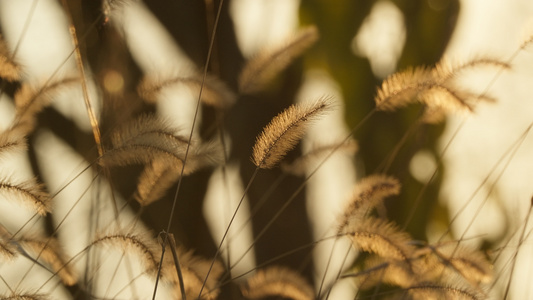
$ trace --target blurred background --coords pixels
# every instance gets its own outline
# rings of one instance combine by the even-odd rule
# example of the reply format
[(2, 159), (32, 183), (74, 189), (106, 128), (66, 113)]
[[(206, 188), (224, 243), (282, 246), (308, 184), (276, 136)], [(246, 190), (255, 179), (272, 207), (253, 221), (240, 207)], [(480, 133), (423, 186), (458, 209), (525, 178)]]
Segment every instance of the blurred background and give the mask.
[[(533, 290), (527, 281), (533, 266), (527, 254), (532, 252), (530, 238), (519, 248), (517, 236), (504, 248), (498, 248), (523, 226), (530, 204), (533, 169), (533, 140), (527, 135), (533, 114), (529, 84), (532, 78), (533, 46), (520, 48), (533, 34), (533, 3), (525, 0), (411, 0), (407, 1), (317, 0), (224, 0), (219, 20), (217, 15), (220, 1), (123, 1), (110, 7), (99, 1), (66, 1), (66, 8), (59, 0), (0, 0), (0, 33), (24, 69), (23, 81), (39, 85), (51, 77), (77, 75), (65, 10), (72, 16), (90, 81), (91, 99), (99, 117), (103, 135), (132, 117), (150, 111), (169, 118), (187, 134), (194, 127), (194, 136), (206, 141), (224, 135), (228, 147), (226, 168), (202, 170), (183, 179), (172, 231), (180, 244), (207, 258), (213, 257), (242, 192), (256, 167), (249, 161), (255, 138), (270, 119), (292, 103), (309, 101), (330, 94), (335, 110), (312, 126), (300, 147), (288, 155), (290, 160), (319, 146), (341, 141), (360, 123), (353, 136), (360, 148), (355, 156), (338, 153), (328, 160), (281, 213), (280, 209), (304, 181), (304, 177), (286, 176), (279, 169), (260, 172), (252, 185), (229, 235), (229, 252), (222, 255), (235, 277), (272, 261), (297, 270), (318, 289), (324, 276), (327, 285), (356, 255), (347, 251), (350, 245), (324, 241), (313, 247), (302, 247), (335, 233), (335, 222), (358, 179), (380, 171), (397, 177), (402, 183), (402, 195), (387, 202), (384, 213), (418, 240), (436, 241), (444, 234), (453, 239), (464, 239), (492, 254), (504, 251), (495, 268), (502, 272), (491, 295), (497, 300), (512, 268), (507, 261), (520, 249), (511, 299), (529, 299)], [(491, 94), (498, 102), (479, 104), (472, 116), (454, 115), (437, 125), (417, 124), (420, 108), (417, 104), (391, 113), (377, 113), (361, 124), (374, 107), (375, 90), (388, 75), (411, 66), (432, 66), (445, 57), (458, 62), (486, 56), (512, 64), (511, 70), (502, 73), (492, 69), (473, 70), (460, 79), (460, 85), (477, 92)], [(60, 94), (39, 118), (39, 128), (29, 139), (28, 153), (1, 161), (3, 176), (39, 177), (53, 194), (97, 156), (94, 141), (80, 91), (75, 88)], [(202, 105), (199, 117), (193, 124), (197, 94), (187, 86), (168, 87), (155, 105), (142, 102), (136, 88), (145, 74), (187, 76), (203, 70), (216, 19), (218, 24), (208, 71), (237, 92), (239, 73), (246, 61), (265, 48), (282, 45), (301, 28), (314, 24), (320, 33), (319, 41), (286, 69), (265, 91), (251, 95), (239, 95), (236, 104), (224, 113)], [(68, 254), (78, 253), (91, 238), (91, 218), (105, 211), (113, 218), (111, 208), (104, 203), (95, 210), (92, 198), (110, 193), (86, 172), (64, 191), (56, 197), (57, 213), (26, 228), (47, 232), (67, 214), (72, 224), (62, 238)], [(117, 197), (131, 206), (126, 218), (133, 218), (139, 207), (131, 199), (141, 168), (113, 169), (111, 176)], [(145, 227), (155, 233), (166, 228), (175, 187), (164, 198), (146, 208), (139, 216)], [(4, 83), (0, 101), (1, 127), (6, 129), (13, 117), (12, 98), (20, 83)], [(1, 206), (0, 221), (13, 232), (22, 227), (32, 214), (11, 215), (14, 208)], [(354, 284), (344, 279), (335, 289), (331, 299), (354, 299)], [(1, 265), (0, 272), (8, 282), (20, 280), (10, 266)], [(251, 224), (245, 221), (262, 201), (268, 201), (254, 213)], [(333, 250), (335, 255), (326, 275), (326, 265)], [(61, 295), (68, 298), (73, 291), (63, 291)]]

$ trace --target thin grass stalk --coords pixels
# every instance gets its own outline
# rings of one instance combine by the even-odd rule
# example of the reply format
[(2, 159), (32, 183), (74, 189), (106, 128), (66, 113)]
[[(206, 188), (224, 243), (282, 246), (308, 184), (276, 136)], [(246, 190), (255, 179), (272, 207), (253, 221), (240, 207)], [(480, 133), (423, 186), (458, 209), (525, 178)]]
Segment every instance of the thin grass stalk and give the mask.
[[(402, 230), (406, 228), (413, 218), (417, 208), (419, 205), (423, 195), (427, 189), (429, 185), (434, 179), (439, 168), (438, 164), (431, 177), (428, 181), (422, 188), (414, 202), (413, 206), (402, 228)], [(443, 150), (439, 153), (438, 161), (441, 161), (445, 154), (449, 148), (453, 143), (458, 134), (465, 125), (468, 117), (463, 117), (459, 125), (453, 133), (451, 138), (446, 143)], [(499, 68), (496, 73), (491, 79), (488, 83), (484, 90), (480, 95), (481, 98), (486, 95), (491, 87), (494, 85), (497, 80), (502, 74), (504, 70), (503, 68)], [(522, 50), (524, 50), (526, 43), (523, 43), (519, 48), (514, 51), (506, 61), (505, 64), (510, 65)], [(444, 238), (445, 234), (438, 240), (440, 241)], [(447, 229), (446, 235), (449, 231)]]
[[(422, 197), (429, 186), (433, 181), (436, 177), (437, 173), (440, 168), (438, 163), (429, 180), (423, 185), (416, 198), (402, 227), (401, 230), (405, 230), (410, 223), (413, 219), (415, 215), (417, 209), (420, 204)], [(443, 150), (439, 154), (437, 161), (441, 161), (445, 155), (460, 131), (460, 130), (466, 123), (467, 118), (465, 116), (460, 124), (453, 133), (451, 138), (445, 145)]]
[[(490, 290), (495, 287), (500, 279), (503, 278), (503, 272), (499, 272), (501, 273), (496, 274), (495, 278), (489, 288), (489, 290)], [(504, 248), (506, 248), (514, 235), (514, 234), (518, 234), (518, 231), (515, 231), (513, 235), (509, 239), (506, 243), (504, 247), (501, 248), (497, 258), (499, 258), (501, 253), (503, 253)], [(501, 268), (503, 270), (507, 269), (512, 262), (512, 257), (506, 262), (505, 262)], [(530, 239), (529, 238), (533, 232), (533, 230), (531, 230), (525, 235), (524, 240)], [(529, 217), (529, 214), (528, 216), (525, 217)], [(495, 262), (494, 259), (493, 262)]]
[[(326, 288), (327, 293), (325, 299), (326, 300), (328, 300), (331, 294), (332, 290), (334, 286), (338, 281), (341, 278), (343, 270), (342, 269), (345, 264), (347, 259), (348, 259), (349, 253), (350, 253), (352, 249), (351, 245), (349, 245), (347, 249), (346, 253), (343, 258), (343, 260), (337, 273), (336, 277), (334, 281), (330, 283), (329, 287)], [(319, 300), (320, 298), (320, 292), (317, 297)], [(335, 243), (337, 240), (339, 239), (335, 239)]]
[[(401, 148), (406, 142), (409, 137), (416, 132), (416, 131), (422, 123), (422, 121), (419, 117), (415, 122), (409, 126), (408, 130), (404, 133), (391, 152), (383, 162), (377, 168), (375, 173), (381, 173), (385, 174), (389, 172), (391, 166), (394, 160), (398, 154)], [(418, 115), (422, 117), (422, 114)]]
[[(95, 181), (98, 176), (98, 173), (93, 179), (88, 187), (83, 191), (81, 195), (75, 203), (69, 210), (65, 216), (58, 224), (54, 229), (51, 235), (55, 235), (66, 220), (67, 218), (83, 197), (89, 190), (91, 186), (91, 184)], [(50, 277), (39, 289), (43, 288), (46, 283), (54, 277)], [(39, 259), (42, 253), (42, 251), (40, 251), (35, 259)], [(24, 277), (28, 276), (29, 272), (31, 268), (25, 273)], [(16, 234), (17, 234), (25, 227), (27, 223), (20, 229), (19, 230)], [(52, 239), (48, 239), (45, 245), (45, 247), (50, 240)], [(68, 264), (73, 258), (72, 258), (66, 263)], [(55, 275), (59, 271), (56, 271)], [(34, 217), (36, 216), (35, 214)]]
[(219, 288), (232, 282), (232, 280), (236, 280), (242, 278), (251, 273), (259, 269), (288, 256), (292, 255), (297, 252), (311, 248), (322, 242), (332, 239), (339, 238), (339, 235), (332, 235), (334, 236), (329, 236), (313, 242), (300, 246), (267, 260), (253, 268), (247, 271), (236, 276), (232, 277), (232, 279), (227, 279), (227, 277), (223, 277), (219, 284), (216, 288)]
[(74, 51), (76, 62), (80, 76), (82, 87), (83, 96), (89, 119), (92, 128), (93, 134), (97, 147), (99, 156), (102, 156), (104, 152), (103, 146), (101, 140), (101, 136), (99, 127), (98, 122), (91, 104), (89, 95), (88, 91), (87, 80), (83, 64), (83, 60), (79, 48), (79, 44), (72, 16), (69, 11), (69, 8), (66, 0), (61, 0), (66, 13), (69, 23), (69, 32), (71, 36), (72, 41), (74, 44)]
[[(335, 249), (337, 244), (338, 239), (335, 239), (331, 248), (330, 255), (328, 256), (328, 260), (326, 264), (326, 269), (325, 267), (324, 273), (321, 280), (317, 295), (317, 299), (321, 299), (320, 298), (325, 281), (333, 255)], [(329, 296), (329, 291), (328, 294)]]
[(489, 176), (494, 173), (502, 161), (503, 158), (509, 155), (509, 159), (505, 165), (502, 170), (498, 175), (492, 185), (486, 197), (478, 209), (475, 215), (463, 233), (460, 239), (461, 240), (463, 239), (466, 233), (473, 223), (473, 221), (477, 216), (481, 208), (488, 199), (497, 182), (501, 177), (505, 171), (507, 167), (525, 139), (527, 135), (533, 126), (533, 121), (517, 140), (502, 154), (501, 159), (496, 162), (489, 172), (489, 173), (476, 189), (454, 217), (452, 219), (449, 223), (448, 228), (441, 236), (438, 241), (442, 241), (445, 236), (451, 231), (451, 226), (458, 217), (466, 208), (471, 202), (484, 184), (488, 182)]
[[(251, 223), (253, 219), (259, 211), (262, 206), (269, 200), (269, 198), (275, 190), (287, 176), (286, 173), (280, 173), (282, 174), (278, 177), (276, 179), (268, 189), (262, 194), (260, 199), (259, 199), (254, 207), (252, 207), (250, 213), (248, 217), (242, 224), (238, 229), (236, 229), (232, 236), (227, 238), (227, 243), (229, 244), (233, 238), (237, 236)], [(229, 268), (231, 266), (231, 265), (227, 267)]]
[(182, 300), (186, 300), (186, 295), (183, 276), (176, 249), (176, 245), (175, 240), (173, 234), (167, 233), (162, 233), (168, 238), (169, 244), (173, 258), (179, 281), (179, 284), (181, 292)]
[(533, 198), (532, 198), (525, 222), (522, 229), (519, 240), (517, 248), (512, 258), (511, 272), (509, 278), (508, 283), (507, 283), (504, 295), (504, 300), (507, 299), (514, 274), (516, 265), (516, 261), (520, 248), (524, 242), (524, 237), (527, 226), (528, 225), (529, 217), (531, 214), (533, 207)]
[(126, 255), (126, 252), (124, 250), (123, 252), (117, 263), (110, 280), (109, 283), (109, 284), (104, 294), (104, 299), (107, 298), (108, 295), (118, 272), (120, 265), (121, 265), (125, 255)]
[[(175, 194), (167, 227), (167, 232), (170, 232), (173, 217), (177, 203), (177, 201), (185, 167), (194, 131), (194, 128), (197, 120), (203, 89), (207, 75), (210, 60), (215, 41), (216, 34), (224, 1), (221, 0), (218, 9), (210, 41), (203, 73), (202, 81), (196, 105), (195, 112), (189, 137), (182, 167)], [(152, 299), (155, 300), (159, 278), (164, 257), (164, 249), (168, 241), (168, 235), (166, 235), (163, 244), (163, 249), (160, 260), (160, 265), (157, 276)], [(215, 255), (199, 293), (198, 298), (200, 298), (215, 261), (217, 255)], [(218, 253), (221, 250), (217, 250)]]

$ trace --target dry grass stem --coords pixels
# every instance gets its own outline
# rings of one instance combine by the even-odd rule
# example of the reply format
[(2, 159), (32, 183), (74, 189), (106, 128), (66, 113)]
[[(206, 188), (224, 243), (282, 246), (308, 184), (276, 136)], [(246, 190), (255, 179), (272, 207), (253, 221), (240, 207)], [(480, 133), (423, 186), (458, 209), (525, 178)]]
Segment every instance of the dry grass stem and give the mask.
[[(219, 260), (215, 262), (210, 272), (211, 261), (200, 257), (196, 255), (191, 251), (186, 250), (182, 247), (178, 246), (176, 250), (179, 260), (180, 265), (184, 280), (185, 290), (188, 299), (196, 299), (202, 289), (201, 299), (216, 299), (219, 293), (218, 281), (224, 270), (222, 265)], [(174, 283), (175, 289), (175, 296), (177, 299), (181, 299), (181, 291), (179, 287), (179, 279), (176, 273), (177, 270), (171, 257), (165, 257), (164, 265), (165, 277), (170, 278), (170, 281)], [(203, 283), (209, 271), (209, 276), (204, 287), (202, 291)]]
[(297, 35), (283, 45), (267, 49), (251, 59), (244, 67), (239, 77), (239, 91), (243, 94), (250, 94), (258, 92), (264, 89), (273, 78), (290, 64), (294, 60), (317, 41), (319, 37), (318, 30), (314, 25), (301, 30)]
[(260, 299), (268, 297), (285, 298), (296, 300), (310, 300), (315, 299), (314, 291), (310, 285), (297, 273), (289, 269), (281, 267), (271, 267), (266, 269), (257, 271), (255, 275), (249, 278), (245, 286), (241, 288), (243, 295), (248, 299)]
[(272, 119), (270, 123), (264, 128), (262, 132), (257, 138), (253, 150), (252, 161), (258, 168), (269, 169), (275, 167), (285, 154), (295, 146), (303, 136), (310, 121), (314, 120), (323, 114), (330, 106), (329, 102), (327, 98), (320, 98), (316, 102), (309, 104), (292, 105)]

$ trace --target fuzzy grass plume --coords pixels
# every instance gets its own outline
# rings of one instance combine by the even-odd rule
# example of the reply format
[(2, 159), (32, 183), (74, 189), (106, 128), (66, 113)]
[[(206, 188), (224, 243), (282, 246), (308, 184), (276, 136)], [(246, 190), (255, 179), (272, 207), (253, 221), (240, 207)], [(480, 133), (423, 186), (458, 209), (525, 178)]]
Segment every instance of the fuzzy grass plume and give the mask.
[(268, 297), (277, 297), (285, 299), (302, 300), (310, 300), (315, 299), (314, 292), (310, 285), (297, 273), (289, 269), (281, 267), (272, 267), (262, 270), (260, 270), (253, 276), (249, 278), (245, 286), (241, 288), (243, 295), (248, 299), (262, 299)]
[(447, 60), (443, 60), (435, 65), (433, 68), (423, 67), (409, 68), (401, 72), (393, 74), (384, 80), (377, 92), (375, 99), (376, 109), (384, 111), (393, 111), (399, 108), (418, 101), (424, 104), (426, 108), (426, 112), (422, 119), (428, 123), (436, 123), (442, 121), (444, 116), (449, 113), (462, 111), (473, 112), (476, 104), (480, 101), (493, 102), (492, 98), (484, 94), (477, 94), (472, 91), (461, 88), (454, 81), (462, 72), (482, 66), (489, 66), (504, 69), (510, 69), (509, 64), (488, 58), (480, 58), (460, 64), (452, 64)]
[(0, 78), (3, 78), (9, 81), (15, 81), (20, 79), (21, 73), (21, 69), (19, 65), (13, 60), (13, 57), (3, 39), (0, 34)]
[(51, 211), (51, 200), (49, 195), (44, 189), (44, 185), (37, 183), (35, 179), (32, 179), (16, 183), (8, 179), (2, 179), (0, 182), (0, 195), (10, 199), (19, 201), (32, 209), (42, 217)]
[(257, 138), (253, 150), (252, 161), (258, 168), (265, 169), (270, 169), (276, 166), (289, 150), (293, 149), (294, 147), (304, 135), (309, 122), (321, 116), (331, 106), (327, 98), (321, 98), (310, 104), (297, 104), (291, 106), (276, 116), (271, 121)]
[(247, 62), (239, 77), (239, 92), (243, 94), (252, 94), (262, 91), (274, 77), (284, 69), (296, 58), (317, 41), (319, 37), (318, 31), (315, 26), (310, 26), (303, 29), (291, 39), (283, 45), (266, 49)]

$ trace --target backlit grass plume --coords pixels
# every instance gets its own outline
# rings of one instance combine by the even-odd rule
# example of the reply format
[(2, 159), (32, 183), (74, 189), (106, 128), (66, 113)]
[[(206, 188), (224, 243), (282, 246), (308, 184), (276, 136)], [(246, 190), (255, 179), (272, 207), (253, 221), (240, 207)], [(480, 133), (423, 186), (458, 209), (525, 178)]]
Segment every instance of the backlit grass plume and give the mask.
[(243, 295), (248, 299), (263, 299), (269, 297), (298, 300), (310, 300), (315, 299), (314, 292), (307, 282), (297, 273), (289, 269), (281, 267), (272, 267), (262, 270), (260, 270), (253, 276), (249, 278), (245, 286), (241, 288)]
[(67, 78), (38, 85), (27, 83), (22, 84), (21, 88), (17, 90), (14, 97), (16, 108), (16, 114), (13, 128), (20, 128), (25, 132), (32, 132), (36, 124), (37, 114), (50, 104), (56, 95), (68, 87), (79, 82), (79, 79), (74, 77), (67, 77)]
[(487, 299), (484, 295), (477, 292), (468, 288), (455, 287), (450, 285), (444, 285), (436, 284), (430, 282), (411, 286), (405, 289), (404, 297), (408, 295), (412, 298), (407, 299), (418, 299), (422, 300), (429, 299), (443, 299), (466, 300), (476, 300)]
[(37, 183), (35, 179), (32, 179), (17, 183), (15, 183), (8, 179), (0, 179), (0, 196), (1, 196), (12, 201), (19, 201), (32, 209), (41, 216), (47, 215), (46, 214), (51, 211), (51, 200), (48, 194), (44, 190), (44, 186)]
[(375, 99), (377, 109), (384, 111), (392, 111), (417, 101), (423, 103), (426, 107), (426, 115), (422, 118), (429, 123), (433, 123), (441, 121), (446, 113), (461, 111), (473, 112), (475, 104), (480, 101), (493, 101), (493, 99), (483, 94), (477, 94), (471, 91), (460, 88), (453, 80), (461, 73), (470, 69), (482, 66), (491, 66), (506, 69), (511, 67), (507, 64), (496, 60), (485, 58), (474, 60), (462, 64), (454, 65), (445, 60), (438, 63), (432, 68), (426, 67), (409, 68), (401, 72), (393, 74), (384, 80), (377, 92)]
[(7, 241), (1, 240), (0, 238), (0, 261), (4, 262), (8, 261), (12, 259), (16, 256), (16, 251), (12, 245)]
[(0, 78), (3, 78), (9, 81), (15, 81), (20, 79), (20, 75), (21, 71), (20, 67), (13, 59), (12, 55), (8, 49), (7, 45), (5, 44), (1, 35), (0, 36)]
[(442, 276), (442, 274), (448, 274), (448, 276), (461, 276), (473, 286), (477, 287), (480, 284), (487, 284), (492, 280), (493, 276), (492, 264), (490, 263), (482, 252), (467, 248), (464, 246), (460, 246), (456, 243), (449, 243), (443, 246), (435, 246), (430, 248), (432, 256), (431, 258), (435, 260), (432, 269), (436, 276)]
[(156, 243), (150, 238), (141, 234), (129, 233), (112, 233), (110, 234), (104, 235), (97, 238), (91, 243), (91, 246), (99, 246), (106, 245), (110, 247), (116, 247), (116, 249), (122, 249), (127, 253), (136, 253), (140, 259), (140, 261), (145, 267), (148, 274), (156, 275), (159, 265), (159, 255), (160, 251)]
[[(109, 166), (123, 166), (135, 164), (144, 164), (151, 163), (156, 159), (163, 160), (167, 166), (180, 171), (185, 159), (185, 155), (189, 143), (188, 139), (178, 134), (176, 129), (172, 128), (167, 122), (153, 115), (140, 116), (141, 117), (118, 128), (113, 132), (111, 137), (112, 147), (100, 159), (100, 163)], [(216, 144), (205, 143), (204, 145), (198, 145), (198, 142), (192, 140), (186, 166), (184, 171), (184, 175), (189, 174), (199, 168), (207, 165), (214, 164), (221, 160), (220, 156), (220, 152)]]
[(301, 30), (297, 35), (287, 42), (281, 45), (266, 49), (248, 61), (239, 76), (239, 91), (243, 94), (250, 94), (258, 92), (264, 89), (273, 78), (284, 69), (296, 58), (317, 41), (319, 36), (316, 26), (310, 26)]
[(0, 159), (3, 154), (16, 152), (26, 149), (26, 144), (24, 136), (22, 132), (18, 130), (8, 130), (0, 133)]
[(157, 102), (158, 97), (166, 87), (177, 85), (183, 85), (193, 90), (198, 95), (201, 87), (202, 93), (201, 102), (207, 105), (219, 108), (227, 108), (234, 104), (236, 100), (235, 94), (221, 81), (215, 77), (211, 76), (207, 76), (204, 82), (202, 76), (188, 77), (181, 77), (177, 76), (166, 78), (163, 76), (158, 76), (152, 75), (144, 78), (138, 88), (138, 92), (148, 103), (153, 103)]
[(378, 174), (365, 177), (355, 186), (353, 195), (344, 211), (343, 215), (340, 219), (338, 232), (341, 233), (351, 221), (357, 222), (363, 219), (368, 212), (373, 208), (382, 203), (385, 198), (400, 194), (400, 183), (396, 178), (389, 176)]
[(167, 190), (180, 178), (180, 170), (175, 168), (167, 163), (164, 159), (154, 159), (151, 163), (147, 164), (139, 177), (136, 191), (134, 197), (141, 206), (146, 206), (158, 200), (166, 194)]
[(12, 295), (8, 296), (4, 296), (0, 295), (0, 300), (46, 300), (50, 298), (43, 294), (33, 293), (13, 293)]
[(414, 255), (415, 249), (410, 243), (412, 239), (408, 234), (399, 230), (396, 225), (388, 221), (371, 217), (361, 220), (355, 220), (346, 226), (345, 233), (352, 238), (354, 245), (360, 247), (363, 251), (377, 254), (381, 257), (404, 261), (407, 261)]
[(408, 287), (418, 283), (419, 277), (412, 269), (412, 263), (408, 264), (404, 261), (386, 259), (376, 256), (371, 256), (364, 261), (364, 269), (357, 273), (351, 276), (355, 277), (359, 289), (370, 289), (384, 283), (395, 286), (402, 287)]
[(331, 106), (327, 98), (320, 98), (315, 102), (308, 104), (297, 104), (289, 107), (272, 119), (270, 123), (264, 128), (262, 132), (257, 138), (253, 150), (252, 161), (258, 168), (267, 169), (275, 167), (285, 154), (295, 146), (303, 136), (307, 127), (309, 122), (321, 116)]

